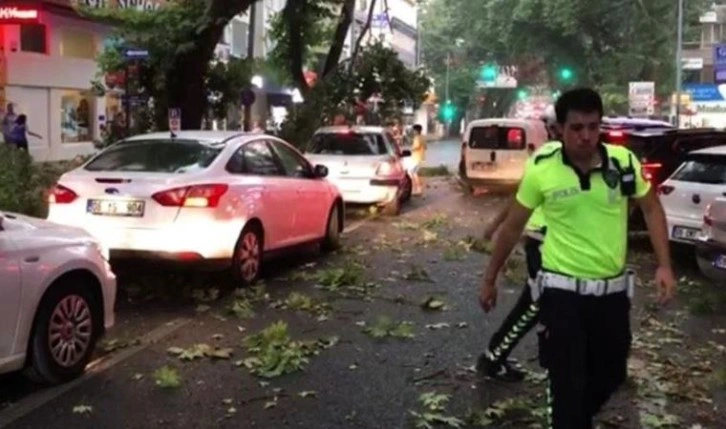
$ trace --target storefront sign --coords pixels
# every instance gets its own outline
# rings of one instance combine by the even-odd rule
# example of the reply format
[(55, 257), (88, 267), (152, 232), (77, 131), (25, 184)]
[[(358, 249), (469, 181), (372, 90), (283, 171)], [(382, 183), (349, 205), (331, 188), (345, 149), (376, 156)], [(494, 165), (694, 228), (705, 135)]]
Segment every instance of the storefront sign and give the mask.
[(18, 24), (37, 23), (39, 19), (39, 13), (38, 9), (32, 8), (13, 6), (7, 6), (3, 7), (0, 7), (0, 24)]
[(726, 85), (718, 85), (706, 83), (696, 83), (692, 84), (684, 84), (683, 91), (688, 93), (693, 101), (697, 103), (702, 102), (722, 102), (726, 101)]

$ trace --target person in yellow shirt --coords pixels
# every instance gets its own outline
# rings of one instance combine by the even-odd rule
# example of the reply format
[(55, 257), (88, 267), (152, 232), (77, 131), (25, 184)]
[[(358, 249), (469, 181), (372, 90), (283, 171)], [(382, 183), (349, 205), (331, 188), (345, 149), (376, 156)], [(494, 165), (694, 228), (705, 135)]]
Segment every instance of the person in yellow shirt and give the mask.
[(419, 175), (419, 170), (425, 159), (427, 148), (427, 144), (422, 134), (422, 126), (416, 123), (413, 127), (414, 136), (411, 151), (412, 165), (409, 171), (413, 184), (412, 195), (422, 195), (423, 191), (422, 182)]

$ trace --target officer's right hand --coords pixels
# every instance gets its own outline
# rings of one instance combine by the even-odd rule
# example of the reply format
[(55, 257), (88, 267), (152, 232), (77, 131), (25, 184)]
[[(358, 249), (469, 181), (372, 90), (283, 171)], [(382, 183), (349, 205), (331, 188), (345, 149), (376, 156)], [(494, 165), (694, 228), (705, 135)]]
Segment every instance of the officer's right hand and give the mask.
[(494, 282), (483, 281), (480, 289), (479, 300), (480, 304), (484, 311), (488, 313), (490, 311), (496, 306), (497, 296), (497, 290)]

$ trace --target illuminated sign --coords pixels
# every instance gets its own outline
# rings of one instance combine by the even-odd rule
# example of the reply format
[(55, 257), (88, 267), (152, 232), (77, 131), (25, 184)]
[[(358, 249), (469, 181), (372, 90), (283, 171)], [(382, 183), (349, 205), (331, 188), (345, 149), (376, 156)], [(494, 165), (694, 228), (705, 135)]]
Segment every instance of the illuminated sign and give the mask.
[(0, 7), (0, 24), (11, 24), (34, 23), (38, 22), (39, 16), (39, 12), (37, 9), (25, 8), (14, 6), (7, 6), (5, 7)]

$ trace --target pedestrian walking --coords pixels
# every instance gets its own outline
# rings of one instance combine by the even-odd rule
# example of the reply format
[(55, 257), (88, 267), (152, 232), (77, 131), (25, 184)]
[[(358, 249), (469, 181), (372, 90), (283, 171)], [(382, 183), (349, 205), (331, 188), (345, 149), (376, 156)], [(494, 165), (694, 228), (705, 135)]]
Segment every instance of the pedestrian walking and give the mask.
[[(539, 308), (538, 303), (532, 300), (532, 289), (541, 266), (541, 256), (540, 249), (546, 233), (546, 226), (541, 206), (534, 210), (525, 227), (524, 240), (525, 259), (528, 272), (528, 278), (516, 303), (499, 328), (492, 336), (487, 349), (479, 358), (477, 362), (477, 371), (489, 377), (505, 381), (522, 381), (525, 377), (525, 372), (519, 368), (516, 360), (508, 358), (510, 354), (522, 339), (538, 322)], [(514, 200), (504, 207), (486, 227), (484, 233), (484, 239), (491, 240), (502, 225)], [(540, 155), (547, 154), (556, 150), (561, 150), (561, 141), (551, 141), (542, 146), (536, 153)], [(552, 116), (543, 119), (548, 124), (556, 123), (553, 112)], [(528, 163), (532, 163), (536, 152), (531, 152)]]
[(16, 122), (17, 116), (14, 110), (14, 105), (11, 103), (7, 103), (6, 110), (1, 122), (2, 128), (3, 139), (6, 144), (13, 144), (11, 133), (12, 129)]
[(674, 295), (675, 281), (671, 267), (665, 216), (659, 200), (649, 182), (644, 178), (639, 161), (630, 150), (622, 146), (602, 144), (599, 139), (603, 109), (601, 96), (593, 90), (585, 88), (565, 92), (556, 102), (556, 117), (563, 144), (560, 149), (536, 155), (526, 169), (513, 203), (495, 241), (495, 246), (481, 284), (479, 301), (487, 313), (495, 306), (497, 297), (496, 278), (534, 210), (540, 207), (547, 224), (547, 232), (542, 249), (542, 267), (535, 283), (533, 299), (539, 302), (541, 328), (538, 333), (540, 345), (540, 363), (548, 372), (551, 421), (552, 429), (592, 429), (594, 416), (627, 378), (627, 360), (631, 346), (630, 305), (634, 284), (634, 273), (626, 269), (628, 201), (634, 199), (644, 213), (658, 264), (655, 280), (660, 303), (666, 303)]
[(425, 160), (427, 148), (427, 144), (422, 133), (423, 127), (419, 124), (415, 124), (413, 127), (414, 135), (411, 150), (411, 165), (409, 169), (409, 173), (412, 179), (413, 184), (412, 195), (423, 195), (423, 185), (419, 175), (420, 168)]
[(28, 140), (27, 136), (29, 135), (42, 140), (42, 136), (31, 131), (27, 127), (27, 116), (24, 114), (20, 114), (17, 118), (14, 124), (10, 133), (10, 137), (13, 145), (20, 149), (27, 151), (29, 150), (28, 145)]

